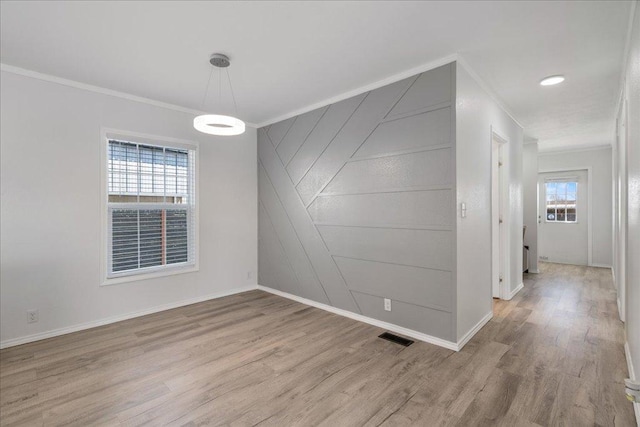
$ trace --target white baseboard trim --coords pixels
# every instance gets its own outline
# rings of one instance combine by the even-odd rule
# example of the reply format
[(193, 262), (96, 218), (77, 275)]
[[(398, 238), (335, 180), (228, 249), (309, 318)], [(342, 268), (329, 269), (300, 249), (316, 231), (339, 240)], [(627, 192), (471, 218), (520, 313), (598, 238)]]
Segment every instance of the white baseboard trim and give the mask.
[(615, 269), (611, 266), (611, 271), (613, 283), (616, 294), (616, 298), (617, 306), (619, 317), (622, 322), (625, 322), (625, 316), (622, 309), (622, 304), (620, 298), (619, 287), (617, 282), (616, 279)]
[(588, 266), (592, 267), (603, 268), (607, 268), (611, 269), (612, 268), (611, 265), (601, 264), (595, 263), (593, 263)]
[(71, 326), (52, 330), (21, 337), (10, 339), (0, 342), (0, 349), (11, 347), (71, 333), (93, 328), (110, 324), (125, 320), (176, 308), (240, 293), (256, 289), (256, 285), (235, 288), (217, 293), (166, 304), (134, 312)]
[(491, 310), (475, 325), (457, 342), (458, 349), (462, 349), (477, 332), (493, 318), (493, 310)]
[(508, 293), (505, 299), (506, 300), (510, 300), (519, 292), (524, 288), (524, 284), (522, 281), (514, 290)]
[(358, 321), (410, 337), (421, 341), (440, 346), (455, 351), (459, 351), (461, 347), (456, 343), (393, 324), (375, 319), (366, 316), (341, 309), (281, 291), (260, 285), (258, 285), (257, 289), (276, 295), (307, 305)]
[(539, 270), (535, 269), (529, 269), (528, 273), (539, 274)]
[[(629, 378), (635, 381), (636, 379), (634, 367), (628, 343), (626, 341), (624, 347), (625, 351), (625, 355), (627, 362), (629, 374)], [(640, 427), (640, 402), (634, 402), (633, 404), (636, 420), (636, 424)]]
[(623, 322), (625, 322), (625, 319), (623, 315), (620, 298), (618, 298), (620, 297), (616, 298), (617, 303), (617, 307), (619, 315), (620, 320)]

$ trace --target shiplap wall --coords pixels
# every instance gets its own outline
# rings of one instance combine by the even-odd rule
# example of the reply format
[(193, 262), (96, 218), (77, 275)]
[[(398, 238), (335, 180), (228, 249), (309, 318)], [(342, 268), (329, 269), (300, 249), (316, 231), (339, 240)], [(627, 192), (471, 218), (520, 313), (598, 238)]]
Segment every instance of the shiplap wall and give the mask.
[[(454, 272), (456, 267), (455, 252), (455, 64), (450, 64), (258, 130), (259, 228), (259, 284), (448, 340), (456, 341), (455, 291)], [(383, 298), (392, 299), (392, 312), (384, 311)]]

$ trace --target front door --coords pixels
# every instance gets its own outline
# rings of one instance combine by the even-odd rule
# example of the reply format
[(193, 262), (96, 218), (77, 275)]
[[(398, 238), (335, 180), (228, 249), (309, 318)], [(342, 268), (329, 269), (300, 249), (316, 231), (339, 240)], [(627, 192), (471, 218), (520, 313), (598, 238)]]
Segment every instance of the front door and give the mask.
[(540, 202), (538, 219), (539, 259), (544, 261), (567, 264), (582, 265), (588, 265), (588, 174), (586, 170), (576, 170), (572, 171), (539, 173), (539, 198)]

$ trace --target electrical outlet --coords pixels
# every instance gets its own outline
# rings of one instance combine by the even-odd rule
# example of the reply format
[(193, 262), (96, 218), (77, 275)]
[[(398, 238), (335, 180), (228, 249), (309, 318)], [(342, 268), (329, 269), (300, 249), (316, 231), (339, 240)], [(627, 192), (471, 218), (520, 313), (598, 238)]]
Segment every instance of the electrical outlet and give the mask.
[(387, 311), (391, 311), (391, 300), (386, 298), (384, 300), (384, 310)]
[(253, 278), (253, 272), (251, 271), (247, 271), (247, 277), (246, 275), (247, 280), (252, 280)]
[(27, 310), (27, 322), (30, 323), (34, 323), (38, 322), (39, 318), (39, 315), (38, 310)]

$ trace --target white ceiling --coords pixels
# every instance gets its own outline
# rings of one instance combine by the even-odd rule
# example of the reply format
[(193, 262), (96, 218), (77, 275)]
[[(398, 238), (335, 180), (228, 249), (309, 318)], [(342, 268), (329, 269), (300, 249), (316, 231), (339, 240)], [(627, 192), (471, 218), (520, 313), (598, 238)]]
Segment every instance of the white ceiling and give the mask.
[[(226, 53), (232, 58), (231, 75), (241, 118), (252, 123), (264, 123), (393, 75), (455, 53), (460, 53), (524, 126), (526, 136), (540, 140), (541, 149), (601, 145), (611, 143), (631, 2), (604, 1), (388, 2), (176, 2), (157, 1), (121, 2), (0, 2), (1, 63), (194, 109), (203, 109), (202, 101), (210, 70), (208, 58), (212, 52)], [(538, 83), (543, 76), (565, 73), (567, 82), (555, 87), (541, 87)], [(217, 82), (214, 78), (205, 110), (217, 112)], [(233, 108), (225, 93), (223, 109)]]

